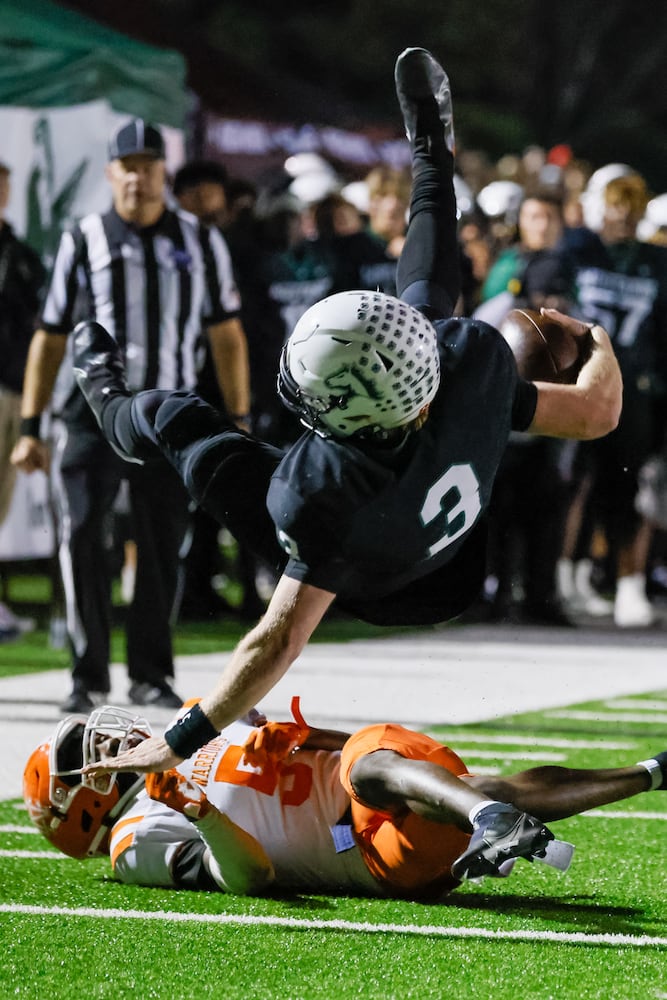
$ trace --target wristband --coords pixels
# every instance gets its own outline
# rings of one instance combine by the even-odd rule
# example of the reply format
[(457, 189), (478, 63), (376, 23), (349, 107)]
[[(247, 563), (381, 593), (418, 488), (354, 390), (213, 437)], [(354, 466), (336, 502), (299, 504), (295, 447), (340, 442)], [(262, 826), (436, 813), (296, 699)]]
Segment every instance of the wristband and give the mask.
[(21, 418), (19, 432), (21, 436), (28, 436), (36, 438), (40, 438), (41, 415), (36, 415), (34, 416)]
[(212, 724), (200, 707), (198, 702), (164, 732), (164, 739), (176, 755), (182, 759), (187, 759), (196, 751), (218, 735), (218, 731)]
[(637, 765), (645, 768), (649, 775), (651, 782), (651, 791), (656, 790), (661, 787), (664, 777), (661, 765), (659, 761), (655, 759), (649, 759), (638, 762)]

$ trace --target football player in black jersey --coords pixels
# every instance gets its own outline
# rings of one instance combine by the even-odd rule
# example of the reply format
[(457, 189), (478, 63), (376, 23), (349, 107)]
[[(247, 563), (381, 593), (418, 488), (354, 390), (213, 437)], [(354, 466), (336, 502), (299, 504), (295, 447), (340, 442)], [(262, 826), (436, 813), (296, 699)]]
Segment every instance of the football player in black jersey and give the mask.
[[(511, 429), (562, 437), (591, 438), (608, 433), (617, 423), (621, 402), (621, 378), (606, 332), (599, 326), (592, 328), (593, 350), (575, 385), (535, 384), (520, 380), (511, 351), (497, 330), (479, 321), (452, 318), (459, 291), (451, 97), (447, 75), (424, 49), (407, 49), (396, 62), (396, 88), (413, 155), (413, 186), (408, 233), (397, 271), (398, 298), (367, 291), (347, 291), (319, 301), (302, 316), (285, 344), (280, 364), (279, 393), (308, 429), (286, 454), (242, 432), (192, 394), (150, 391), (131, 396), (124, 385), (122, 361), (114, 343), (97, 324), (82, 324), (75, 333), (77, 380), (107, 438), (125, 458), (148, 462), (162, 454), (177, 468), (195, 500), (282, 572), (265, 616), (239, 643), (213, 692), (169, 729), (109, 763), (109, 770), (163, 770), (186, 758), (265, 695), (288, 670), (333, 601), (365, 621), (388, 624), (426, 624), (454, 618), (473, 600), (483, 579), (485, 562), (485, 515), (496, 471)], [(576, 335), (586, 333), (589, 326), (552, 311), (549, 315)]]

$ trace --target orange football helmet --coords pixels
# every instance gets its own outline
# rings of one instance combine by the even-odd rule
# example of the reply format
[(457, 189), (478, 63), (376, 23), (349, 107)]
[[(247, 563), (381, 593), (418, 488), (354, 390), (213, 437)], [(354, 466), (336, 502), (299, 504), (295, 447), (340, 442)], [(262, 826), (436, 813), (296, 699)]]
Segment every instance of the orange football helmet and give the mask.
[(23, 779), (23, 796), (31, 819), (46, 838), (63, 853), (78, 859), (108, 855), (108, 833), (126, 805), (143, 786), (144, 777), (130, 773), (110, 774), (91, 779), (81, 773), (82, 767), (135, 745), (152, 735), (147, 720), (111, 706), (105, 706), (92, 712), (90, 716), (70, 716), (60, 722), (53, 735), (34, 750), (25, 767)]

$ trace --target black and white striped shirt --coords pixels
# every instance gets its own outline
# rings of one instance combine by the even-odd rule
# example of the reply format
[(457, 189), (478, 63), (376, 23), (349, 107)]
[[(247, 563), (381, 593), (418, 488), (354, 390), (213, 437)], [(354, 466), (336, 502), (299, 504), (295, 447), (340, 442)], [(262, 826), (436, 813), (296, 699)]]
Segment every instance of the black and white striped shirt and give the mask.
[[(147, 388), (181, 389), (194, 387), (197, 375), (197, 349), (204, 328), (236, 316), (241, 306), (227, 246), (219, 232), (200, 226), (194, 217), (167, 209), (155, 225), (141, 229), (123, 221), (113, 208), (106, 213), (85, 216), (76, 227), (62, 234), (42, 314), (41, 327), (48, 332), (68, 334), (80, 320), (89, 319), (101, 323), (123, 348), (129, 387), (135, 390)], [(76, 411), (67, 404), (75, 400), (70, 350), (66, 352), (53, 395), (54, 413)]]

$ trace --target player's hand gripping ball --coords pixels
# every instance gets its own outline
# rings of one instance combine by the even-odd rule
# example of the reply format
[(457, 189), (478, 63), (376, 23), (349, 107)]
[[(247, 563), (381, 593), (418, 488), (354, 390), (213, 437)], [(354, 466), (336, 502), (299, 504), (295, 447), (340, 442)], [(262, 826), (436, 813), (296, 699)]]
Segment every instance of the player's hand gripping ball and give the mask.
[(533, 310), (525, 309), (512, 309), (500, 326), (500, 332), (509, 345), (515, 358), (519, 373), (525, 380), (574, 384), (581, 368), (590, 355), (592, 340), (590, 332), (577, 337), (557, 321)]

